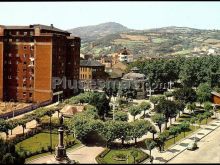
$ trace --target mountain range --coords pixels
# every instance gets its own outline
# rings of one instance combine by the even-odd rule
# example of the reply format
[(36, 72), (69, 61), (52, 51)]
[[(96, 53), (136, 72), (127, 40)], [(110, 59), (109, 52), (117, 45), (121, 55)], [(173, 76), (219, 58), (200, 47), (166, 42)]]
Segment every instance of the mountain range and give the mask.
[(210, 30), (198, 29), (186, 27), (179, 27), (173, 26), (158, 28), (149, 29), (143, 30), (139, 30), (131, 29), (125, 26), (118, 23), (112, 22), (102, 23), (102, 24), (80, 27), (67, 30), (73, 34), (71, 35), (79, 36), (82, 40), (81, 49), (81, 53), (86, 54), (93, 54), (94, 56), (98, 56), (116, 52), (124, 47), (128, 48), (135, 57), (144, 56), (163, 56), (170, 55), (181, 56), (204, 55), (208, 53), (209, 49), (214, 49), (214, 53), (218, 53), (220, 46), (220, 30)]

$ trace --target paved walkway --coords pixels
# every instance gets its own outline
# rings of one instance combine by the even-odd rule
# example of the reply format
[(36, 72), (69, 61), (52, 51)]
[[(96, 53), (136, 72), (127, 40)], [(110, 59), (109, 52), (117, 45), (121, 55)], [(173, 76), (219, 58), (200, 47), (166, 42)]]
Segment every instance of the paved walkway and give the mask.
[[(16, 127), (12, 130), (12, 134), (11, 136), (11, 132), (9, 129), (9, 138), (12, 138), (16, 136), (16, 134), (23, 134), (23, 130), (22, 126), (18, 126)], [(24, 129), (25, 134), (26, 133), (32, 129), (32, 128), (36, 128), (37, 126), (37, 124), (35, 120), (33, 120), (29, 122), (26, 125), (26, 129)], [(37, 110), (33, 110), (33, 111), (25, 113), (25, 114), (20, 115), (13, 118), (8, 119), (9, 121), (15, 119), (19, 119), (23, 117), (25, 115), (33, 113), (33, 112)], [(0, 132), (0, 138), (6, 139), (6, 134), (2, 132)], [(45, 107), (45, 108), (49, 108), (54, 106), (58, 104), (56, 103), (46, 106)], [(52, 117), (58, 117), (58, 112), (55, 112)]]
[[(220, 119), (216, 119), (207, 125), (200, 126), (202, 127), (202, 128), (198, 130), (193, 134), (188, 136), (188, 137), (178, 142), (174, 145), (169, 148), (168, 150), (161, 153), (156, 149), (152, 150), (152, 155), (154, 158), (154, 163), (166, 163), (175, 157), (180, 154), (187, 149), (187, 145), (191, 142), (194, 141), (195, 136), (197, 137), (195, 138), (199, 140), (202, 139), (215, 130), (220, 127)], [(149, 151), (147, 150), (142, 150), (145, 152), (149, 154)]]
[[(81, 164), (86, 164), (90, 163), (93, 164), (97, 164), (95, 157), (105, 149), (103, 147), (99, 147), (93, 146), (92, 147), (83, 145), (79, 147), (72, 150), (67, 151), (67, 153), (68, 157), (72, 160), (76, 160), (77, 161)], [(49, 163), (54, 161), (54, 155), (47, 155), (49, 156), (44, 156), (33, 160), (26, 163), (27, 164), (38, 164)]]

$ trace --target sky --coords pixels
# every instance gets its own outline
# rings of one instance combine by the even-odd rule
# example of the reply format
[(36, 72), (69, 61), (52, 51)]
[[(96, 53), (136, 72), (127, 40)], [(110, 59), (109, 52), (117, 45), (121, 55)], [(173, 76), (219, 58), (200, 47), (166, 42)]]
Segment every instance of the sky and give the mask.
[(52, 24), (56, 27), (65, 30), (77, 27), (90, 25), (94, 25), (106, 22), (116, 22), (128, 27), (128, 28), (140, 30), (153, 28), (157, 28), (169, 26), (174, 26), (189, 27), (203, 29), (220, 29), (220, 2), (215, 1), (209, 2), (208, 1), (204, 2), (183, 2), (168, 2), (152, 2), (134, 1), (108, 2), (88, 1), (86, 2), (0, 2), (0, 24), (5, 25), (19, 25), (42, 24), (48, 25)]

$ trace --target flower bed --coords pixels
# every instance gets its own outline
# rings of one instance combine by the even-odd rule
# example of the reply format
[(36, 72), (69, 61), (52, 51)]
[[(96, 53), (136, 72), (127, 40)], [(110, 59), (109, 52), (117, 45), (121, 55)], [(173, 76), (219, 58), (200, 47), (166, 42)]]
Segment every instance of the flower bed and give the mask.
[(100, 164), (124, 164), (129, 163), (129, 164), (133, 163), (134, 159), (131, 154), (132, 149), (133, 150), (136, 150), (138, 153), (138, 155), (136, 159), (136, 163), (140, 163), (149, 158), (149, 155), (148, 155), (139, 149), (127, 148), (129, 149), (107, 149), (105, 150), (96, 157), (96, 161)]

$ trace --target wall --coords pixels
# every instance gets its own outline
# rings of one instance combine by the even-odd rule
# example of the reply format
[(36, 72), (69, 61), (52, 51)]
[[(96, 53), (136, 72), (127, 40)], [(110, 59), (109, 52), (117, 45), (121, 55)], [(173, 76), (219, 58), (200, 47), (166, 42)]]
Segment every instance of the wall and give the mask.
[(220, 97), (213, 95), (213, 103), (216, 104), (220, 104)]
[(36, 102), (40, 102), (53, 99), (52, 98), (52, 77), (52, 39), (50, 36), (46, 37), (41, 36), (36, 38), (35, 49), (35, 62), (34, 87), (34, 101)]

